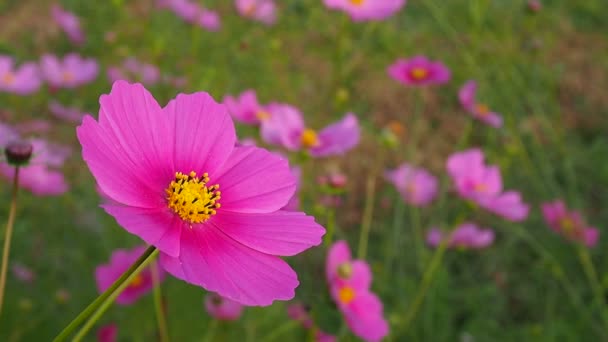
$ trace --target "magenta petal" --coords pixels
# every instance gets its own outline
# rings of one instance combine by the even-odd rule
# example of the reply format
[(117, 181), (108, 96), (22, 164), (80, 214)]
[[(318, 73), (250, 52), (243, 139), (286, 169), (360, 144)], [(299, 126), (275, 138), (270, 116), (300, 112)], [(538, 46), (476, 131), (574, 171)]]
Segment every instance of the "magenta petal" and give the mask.
[(312, 217), (299, 212), (278, 211), (270, 214), (246, 214), (223, 212), (212, 219), (212, 224), (236, 241), (248, 247), (266, 254), (285, 256), (295, 255), (313, 246), (319, 245), (325, 232), (324, 228), (317, 224)]
[(346, 241), (341, 240), (334, 243), (329, 249), (326, 264), (326, 273), (328, 281), (331, 283), (334, 279), (339, 266), (344, 263), (351, 261), (351, 252), (348, 245)]
[(186, 173), (194, 171), (200, 174), (205, 173), (214, 174), (226, 160), (236, 143), (236, 135), (233, 123), (224, 105), (217, 104), (209, 94), (202, 92), (192, 94), (180, 94), (163, 109), (169, 119), (174, 130), (174, 145), (173, 156), (175, 171)]
[(260, 148), (248, 146), (234, 148), (228, 159), (215, 174), (210, 174), (211, 184), (219, 184), (221, 193), (221, 206), (219, 210), (246, 213), (267, 213), (276, 211), (285, 206), (293, 195), (296, 187), (296, 181), (289, 168), (287, 160)]
[(357, 145), (360, 138), (360, 130), (358, 121), (355, 115), (351, 113), (347, 113), (343, 119), (328, 126), (319, 132), (318, 138), (320, 142), (320, 146), (314, 148), (310, 151), (312, 155), (318, 157), (343, 154)]
[(185, 229), (182, 234), (181, 251), (178, 259), (169, 256), (161, 253), (161, 264), (169, 273), (188, 282), (201, 286), (210, 291), (214, 291), (222, 296), (246, 305), (257, 306), (268, 306), (275, 300), (288, 300), (293, 298), (295, 294), (295, 289), (299, 284), (296, 274), (287, 263), (277, 257), (262, 253), (249, 248), (232, 239), (212, 226), (203, 226), (192, 229)]
[(594, 247), (597, 243), (599, 239), (599, 230), (596, 228), (590, 227), (585, 229), (584, 228), (583, 237), (583, 241), (586, 246), (590, 247)]
[(458, 94), (459, 100), (462, 106), (467, 110), (471, 110), (475, 104), (475, 100), (477, 84), (474, 80), (469, 80), (461, 87)]
[(118, 223), (129, 232), (138, 236), (147, 243), (156, 247), (162, 252), (174, 257), (179, 256), (180, 246), (180, 238), (182, 234), (182, 227), (184, 223), (178, 216), (170, 212), (169, 209), (149, 209), (121, 206), (107, 203), (101, 206), (106, 212), (115, 218)]
[(367, 262), (360, 260), (356, 260), (352, 262), (352, 275), (348, 281), (352, 286), (356, 290), (369, 290), (372, 280), (372, 273), (369, 265)]

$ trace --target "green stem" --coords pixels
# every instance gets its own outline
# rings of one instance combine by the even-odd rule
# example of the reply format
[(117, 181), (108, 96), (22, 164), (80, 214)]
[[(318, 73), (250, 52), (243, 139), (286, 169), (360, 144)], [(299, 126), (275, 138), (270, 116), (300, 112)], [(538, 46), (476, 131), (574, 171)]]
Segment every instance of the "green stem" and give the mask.
[(156, 262), (151, 268), (151, 273), (154, 286), (153, 292), (154, 302), (159, 333), (161, 342), (169, 342), (170, 340), (167, 327), (166, 318), (165, 312), (162, 305), (162, 297), (160, 279), (158, 265)]
[(290, 331), (299, 325), (299, 321), (291, 320), (279, 327), (273, 330), (273, 332), (262, 339), (259, 340), (261, 341), (273, 341), (275, 340), (282, 335)]
[(608, 319), (606, 310), (604, 290), (599, 280), (597, 272), (594, 266), (590, 256), (589, 252), (586, 248), (582, 246), (578, 246), (578, 256), (587, 278), (594, 293), (595, 299), (605, 324), (606, 324), (608, 328)]
[(150, 246), (146, 250), (135, 262), (129, 269), (122, 274), (120, 278), (115, 281), (106, 291), (99, 296), (65, 327), (53, 341), (54, 342), (58, 342), (65, 341), (70, 334), (83, 322), (100, 307), (100, 305), (104, 302), (132, 275), (136, 272), (140, 265), (147, 261), (152, 254), (156, 251), (156, 247)]
[(437, 270), (441, 264), (442, 259), (447, 246), (447, 242), (450, 238), (449, 237), (440, 244), (434, 253), (429, 266), (427, 267), (420, 284), (419, 289), (413, 301), (405, 315), (402, 325), (402, 332), (406, 332), (410, 324), (417, 314), (431, 285)]
[(217, 319), (213, 319), (209, 325), (207, 329), (207, 331), (202, 341), (205, 342), (209, 342), (213, 341), (216, 329), (217, 329), (218, 321)]
[(13, 183), (12, 197), (9, 212), (8, 220), (5, 233), (3, 252), (2, 259), (2, 263), (0, 277), (0, 314), (2, 311), (4, 296), (6, 281), (6, 276), (8, 265), (8, 261), (10, 253), (10, 249), (15, 218), (16, 214), (17, 204), (17, 198), (19, 186), (19, 166), (16, 166), (14, 174)]
[(365, 206), (362, 221), (361, 233), (360, 234), (358, 250), (358, 255), (357, 253), (359, 259), (365, 259), (367, 251), (368, 241), (370, 231), (372, 222), (374, 206), (376, 178), (374, 174), (367, 179), (366, 189), (366, 193)]
[(120, 294), (130, 285), (137, 275), (147, 267), (155, 258), (159, 254), (159, 250), (154, 247), (151, 247), (147, 249), (153, 248), (152, 253), (127, 277), (125, 281), (118, 286), (115, 291), (110, 294), (105, 301), (101, 304), (97, 310), (89, 319), (75, 336), (72, 342), (80, 342), (86, 335), (94, 325), (101, 317)]
[(332, 208), (328, 208), (327, 211), (326, 225), (325, 227), (327, 232), (325, 236), (324, 243), (325, 247), (329, 247), (333, 241), (333, 238), (335, 230), (335, 214), (333, 206)]

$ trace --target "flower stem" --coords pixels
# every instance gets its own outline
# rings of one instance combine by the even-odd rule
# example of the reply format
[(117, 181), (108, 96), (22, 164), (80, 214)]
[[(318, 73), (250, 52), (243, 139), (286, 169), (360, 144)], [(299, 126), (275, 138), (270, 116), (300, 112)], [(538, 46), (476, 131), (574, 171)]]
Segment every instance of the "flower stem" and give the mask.
[(159, 254), (159, 250), (153, 247), (154, 249), (150, 255), (127, 277), (125, 281), (120, 284), (101, 304), (97, 310), (89, 319), (75, 336), (72, 341), (75, 342), (80, 342), (93, 326), (101, 317), (115, 300), (123, 291), (124, 289), (128, 287), (138, 274), (146, 268), (155, 258)]
[(326, 230), (327, 232), (325, 236), (324, 243), (325, 247), (329, 247), (333, 241), (333, 238), (335, 230), (335, 216), (334, 209), (332, 208), (328, 208), (327, 211), (326, 215), (327, 213)]
[(366, 190), (366, 195), (365, 206), (362, 221), (362, 226), (359, 240), (358, 253), (358, 258), (365, 259), (367, 251), (368, 242), (369, 234), (370, 233), (373, 215), (374, 205), (375, 184), (376, 180), (375, 175), (373, 175), (367, 179)]
[(0, 314), (1, 314), (3, 305), (5, 288), (6, 282), (6, 275), (8, 266), (8, 262), (10, 251), (11, 241), (13, 228), (16, 214), (17, 202), (17, 198), (19, 186), (19, 166), (16, 166), (15, 169), (13, 181), (13, 185), (12, 198), (10, 206), (8, 220), (5, 233), (4, 243), (0, 276)]
[(53, 341), (54, 342), (58, 342), (65, 341), (70, 334), (83, 322), (96, 311), (105, 300), (110, 296), (137, 271), (140, 266), (145, 262), (152, 259), (151, 256), (154, 252), (158, 253), (154, 246), (150, 246), (146, 250), (134, 263), (129, 269), (122, 274), (120, 278), (115, 281), (106, 291), (99, 296), (65, 327)]
[(154, 286), (153, 295), (157, 321), (160, 338), (160, 342), (169, 342), (170, 340), (168, 332), (165, 313), (162, 304), (162, 295), (161, 290), (160, 277), (157, 263), (155, 263), (151, 269), (152, 278)]
[(427, 267), (420, 284), (419, 289), (413, 301), (405, 315), (405, 317), (401, 326), (403, 332), (407, 331), (410, 324), (417, 314), (424, 299), (431, 285), (435, 275), (436, 271), (439, 267), (443, 258), (443, 256), (447, 246), (447, 239), (444, 239), (434, 253), (429, 266)]
[(596, 302), (600, 311), (601, 316), (604, 321), (604, 323), (608, 325), (608, 318), (606, 314), (606, 307), (604, 299), (604, 291), (598, 277), (597, 272), (594, 266), (588, 251), (585, 247), (579, 245), (578, 250), (578, 256), (587, 278), (594, 293)]

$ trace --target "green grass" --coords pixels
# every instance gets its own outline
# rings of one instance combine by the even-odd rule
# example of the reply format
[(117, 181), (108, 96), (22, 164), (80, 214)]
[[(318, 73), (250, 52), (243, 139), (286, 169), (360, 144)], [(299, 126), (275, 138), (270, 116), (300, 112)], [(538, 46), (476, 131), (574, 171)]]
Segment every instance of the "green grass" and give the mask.
[[(183, 23), (171, 13), (147, 8), (152, 1), (62, 1), (63, 5), (81, 16), (89, 39), (77, 52), (96, 57), (103, 66), (116, 64), (129, 55), (158, 65), (166, 73), (186, 76), (189, 84), (182, 90), (163, 85), (149, 88), (162, 104), (180, 92), (209, 91), (217, 100), (253, 87), (263, 102), (282, 101), (299, 106), (313, 127), (321, 127), (352, 109), (365, 127), (362, 145), (342, 158), (304, 161), (303, 207), (325, 225), (327, 211), (317, 203), (320, 193), (315, 178), (330, 166), (338, 165), (350, 178), (344, 207), (335, 211), (337, 228), (334, 238), (348, 240), (353, 251), (357, 250), (367, 179), (378, 177), (367, 258), (374, 270), (373, 288), (382, 299), (391, 328), (388, 341), (456, 341), (471, 336), (474, 341), (596, 341), (608, 339), (608, 323), (601, 321), (600, 310), (607, 311), (605, 299), (601, 308), (594, 305), (594, 295), (578, 256), (577, 248), (546, 228), (539, 211), (539, 203), (561, 197), (572, 207), (583, 210), (589, 221), (604, 233), (608, 215), (608, 106), (604, 98), (608, 79), (606, 52), (606, 6), (603, 0), (588, 0), (581, 4), (567, 0), (545, 1), (545, 8), (537, 14), (527, 13), (524, 1), (456, 0), (412, 0), (399, 15), (385, 22), (355, 24), (339, 12), (329, 12), (317, 0), (282, 1), (279, 24), (270, 28), (238, 18), (231, 1), (205, 1), (209, 7), (221, 11), (223, 26), (220, 32), (210, 33)], [(104, 71), (95, 83), (72, 91), (61, 90), (52, 96), (45, 89), (28, 98), (0, 94), (0, 110), (11, 124), (38, 117), (55, 122), (49, 138), (73, 146), (75, 152), (65, 170), (72, 190), (60, 197), (36, 197), (24, 191), (20, 199), (11, 258), (34, 269), (37, 278), (32, 284), (23, 284), (9, 275), (5, 307), (0, 318), (0, 341), (49, 341), (97, 295), (93, 272), (98, 264), (107, 262), (112, 249), (135, 246), (139, 243), (101, 210), (93, 179), (82, 161), (73, 126), (53, 120), (46, 108), (51, 96), (96, 114), (99, 95), (110, 91)], [(306, 340), (306, 332), (288, 320), (283, 302), (267, 308), (249, 308), (237, 323), (213, 323), (203, 306), (204, 291), (171, 277), (163, 284), (172, 341), (229, 341)], [(516, 225), (470, 208), (450, 193), (443, 167), (447, 154), (473, 146), (483, 147), (489, 163), (500, 164), (506, 189), (518, 189), (533, 207), (529, 219)], [(73, 50), (63, 35), (45, 32), (52, 21), (37, 1), (10, 1), (0, 4), (1, 25), (24, 27), (16, 31), (0, 30), (0, 51), (24, 60), (36, 59), (44, 52), (63, 54)], [(447, 227), (469, 219), (496, 230), (496, 245), (480, 252), (446, 251), (429, 286), (427, 295), (407, 329), (403, 323), (434, 252), (423, 246), (419, 234), (432, 225)], [(321, 246), (289, 259), (302, 281), (295, 298), (311, 305), (314, 319), (323, 330), (340, 335), (340, 340), (352, 341), (328, 295), (323, 272), (326, 249)], [(401, 203), (394, 189), (379, 179), (379, 172), (409, 159), (418, 162), (442, 178), (441, 200), (417, 212)], [(420, 54), (444, 61), (454, 73), (450, 84), (428, 90), (423, 104), (416, 90), (403, 88), (387, 77), (385, 69), (394, 59)], [(100, 323), (117, 322), (121, 341), (154, 341), (157, 332), (151, 293), (129, 307), (114, 306)], [(505, 117), (506, 127), (499, 132), (470, 120), (457, 104), (457, 90), (467, 79), (478, 79), (481, 98)], [(406, 126), (405, 146), (389, 151), (375, 138), (391, 118)], [(590, 253), (604, 290), (608, 285), (608, 245), (604, 236)], [(0, 184), (0, 221), (6, 221), (10, 194), (8, 181)], [(257, 136), (255, 129), (238, 126), (240, 137)], [(108, 30), (118, 34), (115, 43), (103, 40)], [(70, 293), (66, 301), (56, 299), (59, 290)], [(20, 15), (11, 22), (12, 12)]]

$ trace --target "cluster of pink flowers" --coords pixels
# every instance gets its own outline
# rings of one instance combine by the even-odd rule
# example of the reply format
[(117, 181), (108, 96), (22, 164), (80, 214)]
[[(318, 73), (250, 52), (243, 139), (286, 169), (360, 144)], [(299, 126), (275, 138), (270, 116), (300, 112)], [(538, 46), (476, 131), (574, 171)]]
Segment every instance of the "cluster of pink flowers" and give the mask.
[(196, 25), (209, 31), (218, 31), (221, 26), (221, 21), (217, 12), (205, 8), (201, 6), (193, 0), (159, 0), (158, 3), (161, 8), (166, 8), (173, 12), (177, 16), (184, 20), (185, 22)]
[(493, 243), (495, 236), (493, 231), (489, 229), (482, 229), (472, 223), (463, 223), (456, 227), (451, 233), (447, 234), (442, 231), (438, 228), (431, 228), (427, 233), (427, 242), (431, 247), (436, 247), (445, 240), (447, 244), (448, 248), (459, 249), (482, 249), (488, 247)]
[(472, 149), (452, 154), (448, 159), (447, 164), (447, 170), (455, 185), (457, 193), (463, 198), (471, 201), (495, 214), (512, 221), (521, 221), (527, 218), (529, 211), (529, 206), (523, 202), (520, 193), (516, 191), (509, 191), (503, 192), (502, 178), (498, 166), (489, 166), (485, 165), (483, 152), (479, 149)]
[(273, 25), (276, 21), (277, 17), (276, 12), (276, 5), (273, 0), (235, 0), (235, 5), (240, 15), (247, 18), (261, 22), (267, 25)]
[(383, 306), (380, 300), (371, 290), (372, 273), (369, 266), (364, 260), (353, 260), (348, 245), (345, 241), (338, 241), (331, 246), (328, 254), (326, 266), (326, 274), (331, 296), (342, 313), (347, 324), (354, 334), (367, 341), (379, 341), (388, 334), (388, 324), (383, 315)]
[(592, 247), (596, 245), (599, 239), (599, 231), (597, 228), (588, 226), (584, 221), (580, 213), (575, 211), (569, 211), (562, 200), (554, 200), (556, 201), (544, 203), (541, 205), (542, 213), (546, 222), (553, 231), (569, 240), (584, 244), (589, 247)]
[(383, 20), (395, 14), (406, 4), (406, 0), (324, 0), (324, 4), (329, 8), (335, 10), (339, 10), (347, 13), (353, 21), (359, 22), (364, 21), (368, 21)]
[(279, 257), (294, 255), (320, 243), (325, 230), (305, 213), (281, 210), (295, 193), (296, 183), (286, 160), (263, 149), (252, 146), (237, 146), (234, 125), (224, 106), (217, 104), (208, 93), (181, 94), (163, 108), (142, 85), (117, 81), (109, 94), (100, 98), (99, 122), (87, 115), (77, 130), (84, 159), (96, 179), (100, 189), (111, 200), (101, 206), (124, 228), (160, 250), (160, 265), (172, 275), (245, 305), (269, 305), (275, 300), (290, 300), (298, 283), (297, 276), (290, 266)]

